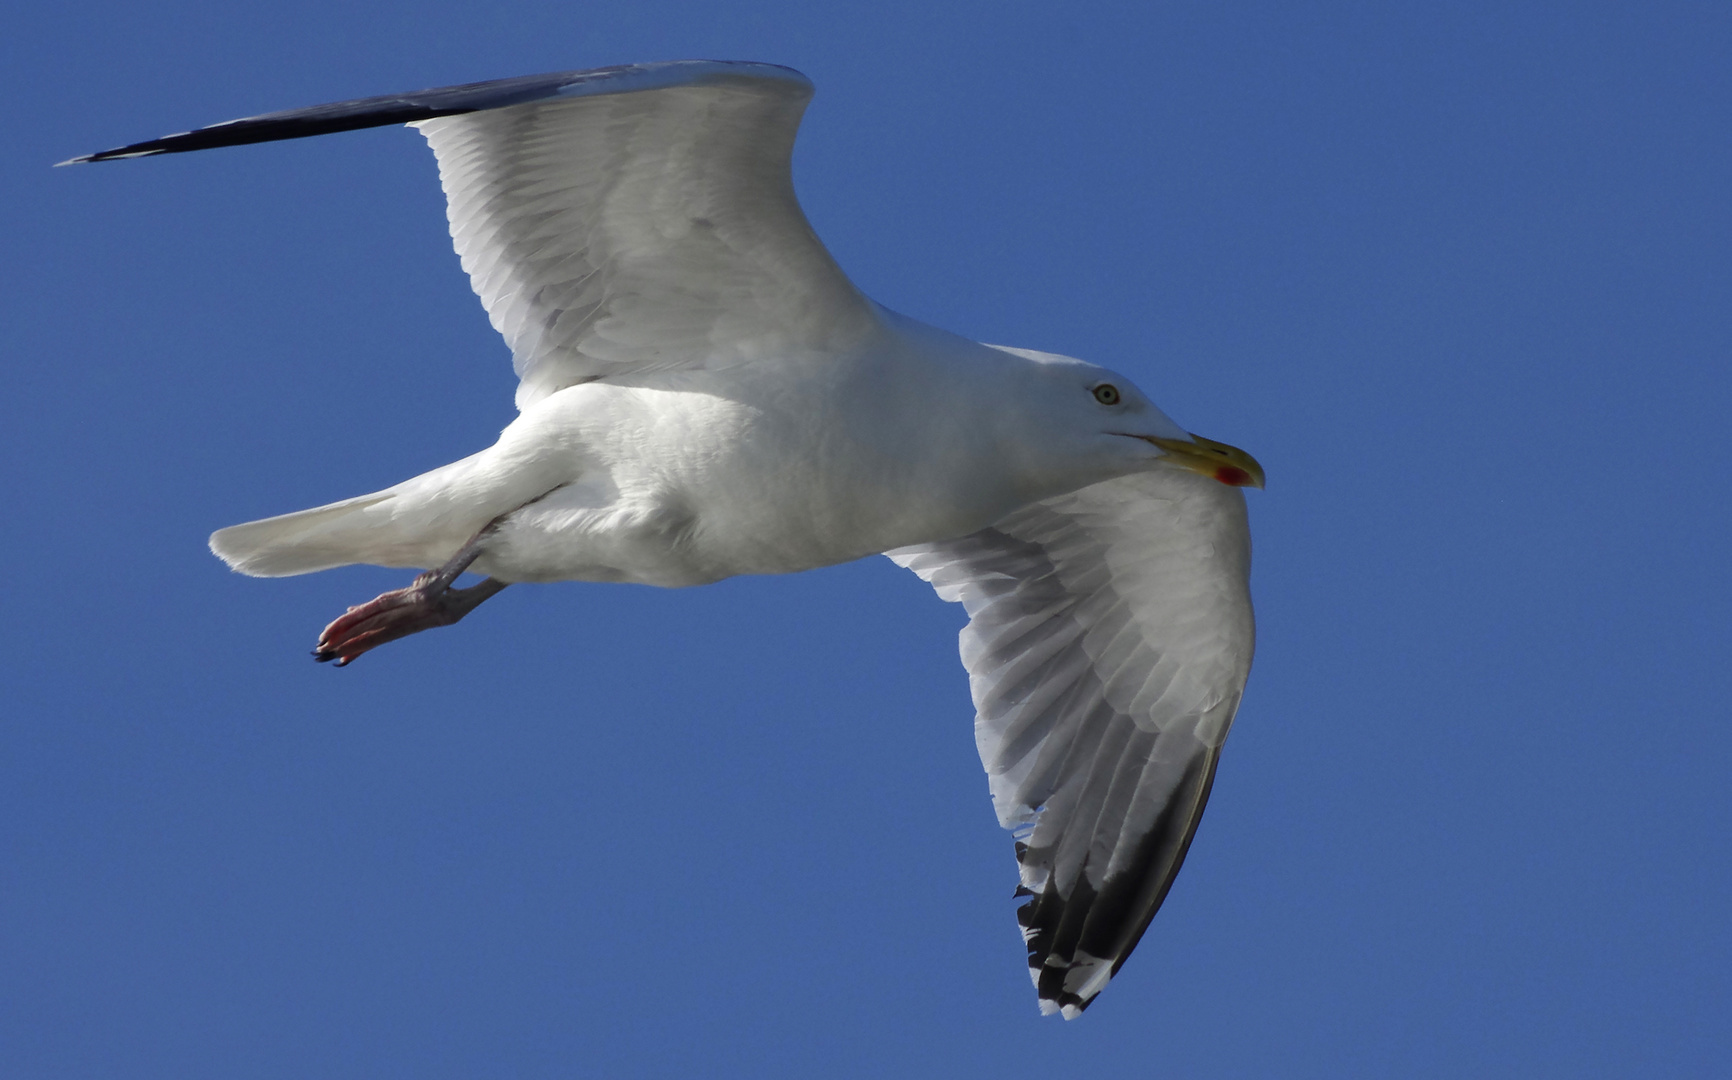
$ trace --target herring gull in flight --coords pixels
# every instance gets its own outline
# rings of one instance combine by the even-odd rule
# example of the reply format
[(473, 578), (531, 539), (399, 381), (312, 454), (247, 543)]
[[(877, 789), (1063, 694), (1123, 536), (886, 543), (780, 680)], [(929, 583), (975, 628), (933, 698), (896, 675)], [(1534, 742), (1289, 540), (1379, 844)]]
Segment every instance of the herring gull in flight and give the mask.
[[(688, 587), (740, 574), (784, 574), (884, 553), (967, 610), (960, 646), (977, 711), (975, 732), (1000, 824), (1013, 832), (1020, 871), (1018, 915), (1042, 1011), (1080, 1015), (1124, 963), (1167, 894), (1194, 835), (1252, 660), (1248, 530), (1241, 486), (1262, 486), (1262, 469), (1243, 450), (1185, 433), (1122, 374), (1067, 356), (976, 343), (889, 311), (860, 293), (823, 248), (795, 200), (789, 157), (812, 84), (790, 68), (754, 63), (678, 61), (506, 79), (262, 115), (77, 158), (66, 164), (211, 148), (391, 124), (416, 126), (434, 149), (460, 263), (515, 359), (518, 415), (492, 447), (379, 492), (217, 531), (210, 548), (239, 573), (274, 578), (356, 563), (427, 569), (408, 586), (351, 609), (322, 632), (315, 657), (343, 665), (384, 642), (456, 621), (510, 583), (585, 580)], [(465, 570), (484, 576), (479, 585), (455, 587)]]

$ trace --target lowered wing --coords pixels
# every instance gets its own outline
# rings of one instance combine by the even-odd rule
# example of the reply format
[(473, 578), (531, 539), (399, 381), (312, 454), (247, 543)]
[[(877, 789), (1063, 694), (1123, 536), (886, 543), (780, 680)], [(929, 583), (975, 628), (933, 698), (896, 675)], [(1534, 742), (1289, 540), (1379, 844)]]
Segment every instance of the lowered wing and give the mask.
[(962, 602), (971, 620), (960, 637), (976, 710), (976, 737), (1000, 823), (1014, 832), (1024, 903), (1018, 913), (1042, 1010), (1074, 1017), (1089, 1005), (1126, 960), (1163, 901), (1184, 858), (1209, 794), (1222, 742), (1237, 708), (1251, 662), (1254, 634), (1248, 587), (1250, 544), (1241, 492), (1192, 473), (1160, 469), (1096, 485), (1019, 510), (993, 527), (956, 540), (901, 549), (888, 555), (935, 586), (942, 599)]

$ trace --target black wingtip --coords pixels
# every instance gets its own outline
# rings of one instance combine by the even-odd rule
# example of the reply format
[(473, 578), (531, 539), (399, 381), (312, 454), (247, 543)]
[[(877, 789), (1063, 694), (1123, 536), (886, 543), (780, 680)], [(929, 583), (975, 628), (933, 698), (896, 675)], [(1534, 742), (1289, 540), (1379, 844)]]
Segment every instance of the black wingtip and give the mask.
[(309, 137), (323, 134), (410, 123), (558, 97), (623, 93), (692, 84), (715, 78), (759, 77), (798, 83), (809, 95), (812, 85), (803, 74), (783, 66), (747, 62), (683, 60), (524, 76), (350, 100), (312, 107), (261, 114), (69, 159), (60, 166)]
[(125, 147), (79, 156), (55, 163), (53, 167), (112, 160), (117, 160), (158, 155), (168, 151), (160, 149), (135, 149), (131, 147)]
[[(1219, 758), (1219, 747), (1211, 747), (1188, 761), (1170, 797), (1120, 873), (1106, 876), (1098, 888), (1080, 873), (1066, 895), (1053, 880), (1016, 910), (1040, 1000), (1071, 1018), (1085, 1010), (1122, 966), (1161, 907), (1185, 859), (1210, 792)], [(1019, 859), (1046, 860), (1051, 851), (1019, 851)]]

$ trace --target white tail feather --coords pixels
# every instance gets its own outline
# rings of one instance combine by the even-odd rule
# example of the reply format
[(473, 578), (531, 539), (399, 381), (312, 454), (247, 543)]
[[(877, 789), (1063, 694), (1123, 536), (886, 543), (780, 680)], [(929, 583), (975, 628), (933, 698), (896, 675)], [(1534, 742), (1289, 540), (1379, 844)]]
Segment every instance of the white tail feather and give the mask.
[(396, 497), (395, 491), (387, 490), (293, 513), (268, 518), (221, 529), (210, 536), (210, 549), (235, 571), (254, 577), (278, 577), (298, 575), (350, 564), (375, 561), (370, 555), (379, 538), (379, 515), (368, 515), (365, 511)]
[(221, 529), (210, 537), (210, 549), (236, 571), (254, 577), (292, 576), (353, 564), (422, 569), (440, 566), (489, 523), (564, 484), (571, 478), (558, 457), (544, 454), (544, 460), (525, 462), (507, 452), (514, 446), (504, 437), (495, 447), (409, 479), (390, 488), (319, 507)]

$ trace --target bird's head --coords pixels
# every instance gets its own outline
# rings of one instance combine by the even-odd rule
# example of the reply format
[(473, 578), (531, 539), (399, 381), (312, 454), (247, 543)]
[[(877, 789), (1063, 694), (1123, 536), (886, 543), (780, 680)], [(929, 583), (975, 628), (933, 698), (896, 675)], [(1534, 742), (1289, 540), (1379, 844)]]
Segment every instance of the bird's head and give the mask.
[(1249, 453), (1232, 446), (1186, 432), (1150, 401), (1130, 380), (1112, 370), (1072, 358), (1020, 349), (1002, 349), (1032, 361), (1021, 389), (1030, 409), (1022, 421), (1041, 429), (1041, 437), (1033, 442), (1052, 451), (1051, 466), (1073, 474), (1080, 471), (1103, 479), (1153, 468), (1181, 468), (1230, 486), (1263, 488), (1265, 479), (1262, 467)]

